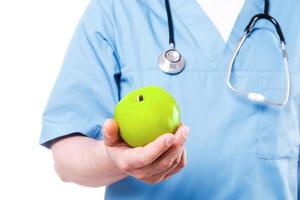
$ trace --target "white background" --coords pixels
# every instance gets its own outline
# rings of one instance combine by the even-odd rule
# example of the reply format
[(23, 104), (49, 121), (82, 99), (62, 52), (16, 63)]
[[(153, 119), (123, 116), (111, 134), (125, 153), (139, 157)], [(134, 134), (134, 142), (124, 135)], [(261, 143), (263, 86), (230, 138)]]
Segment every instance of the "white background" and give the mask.
[(90, 0), (53, 0), (49, 1), (43, 0), (0, 0), (0, 137), (0, 200), (17, 200), (24, 199), (33, 200), (42, 199), (46, 200), (63, 199), (78, 199), (99, 200), (103, 199), (104, 188), (87, 188), (68, 183), (63, 183), (56, 175), (54, 170), (50, 151), (38, 145), (41, 123), (41, 115), (61, 65), (63, 58), (72, 35), (79, 20)]
[[(66, 51), (74, 31), (80, 19), (90, 0), (0, 0), (0, 137), (0, 200), (15, 200), (24, 199), (34, 200), (41, 199), (46, 200), (63, 199), (82, 200), (101, 200), (104, 196), (104, 188), (87, 188), (68, 183), (63, 183), (57, 176), (53, 168), (51, 152), (38, 144), (41, 127), (41, 116), (52, 88), (61, 66)], [(220, 0), (197, 0), (202, 3), (209, 2), (213, 9), (204, 5), (205, 10), (214, 20), (225, 39), (232, 27), (243, 1), (239, 0), (233, 0), (224, 2)], [(212, 5), (219, 5), (218, 8)]]

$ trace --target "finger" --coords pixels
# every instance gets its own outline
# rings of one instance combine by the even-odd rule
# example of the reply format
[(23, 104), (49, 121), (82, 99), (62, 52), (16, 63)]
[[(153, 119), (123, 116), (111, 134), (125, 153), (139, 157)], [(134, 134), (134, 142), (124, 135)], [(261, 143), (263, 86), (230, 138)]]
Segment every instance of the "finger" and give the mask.
[(179, 127), (175, 134), (175, 139), (174, 143), (171, 148), (170, 148), (156, 159), (151, 165), (152, 166), (147, 166), (148, 169), (150, 174), (152, 170), (153, 171), (157, 173), (165, 169), (170, 167), (171, 163), (180, 155), (181, 155), (183, 149), (183, 145), (185, 141), (189, 131), (189, 129), (187, 126), (183, 125)]
[[(159, 140), (160, 138), (146, 146), (142, 149), (137, 149), (141, 151), (142, 151), (148, 148), (158, 152), (151, 155), (153, 156), (147, 160), (148, 156), (143, 155), (142, 153), (138, 152), (138, 155), (142, 156), (142, 158), (137, 160), (142, 162), (135, 164), (135, 169), (137, 169), (136, 173), (139, 174), (144, 173), (142, 172), (147, 171), (149, 176), (153, 175), (154, 173), (158, 173), (167, 168), (169, 168), (172, 163), (181, 152), (189, 130), (187, 126), (180, 126), (176, 132), (174, 138), (175, 141), (172, 143), (177, 145), (176, 146), (169, 148), (165, 146), (164, 150), (160, 151), (155, 145), (160, 145)], [(150, 149), (149, 153), (153, 152)], [(182, 148), (176, 148), (174, 147), (179, 147), (178, 146)], [(154, 162), (156, 163), (152, 165), (153, 161)], [(167, 135), (171, 135), (169, 134), (164, 134)], [(159, 142), (157, 143), (154, 142)], [(161, 155), (164, 154), (163, 156)]]
[(176, 138), (175, 144), (176, 143), (178, 145), (182, 146), (185, 142), (189, 132), (189, 127), (185, 126), (186, 125), (181, 125), (178, 129), (175, 134)]
[(170, 167), (175, 160), (178, 159), (178, 163), (180, 160), (180, 158), (183, 151), (183, 147), (182, 146), (178, 146), (174, 145), (167, 150), (167, 151), (162, 154), (154, 161), (149, 165), (148, 166), (136, 169), (135, 170), (133, 173), (140, 177), (144, 177), (145, 178), (144, 176), (149, 177), (159, 173), (165, 170), (166, 169), (170, 168)]
[(181, 160), (182, 154), (183, 156), (183, 150), (180, 155), (175, 159), (170, 167), (158, 173), (151, 176), (152, 177), (150, 177), (143, 180), (149, 183), (157, 183), (163, 180), (167, 174), (171, 173), (174, 169), (176, 169), (179, 164)]
[(118, 124), (114, 121), (116, 120), (111, 119), (107, 119), (104, 123), (102, 130), (104, 134), (104, 142), (106, 146), (110, 146), (110, 147), (115, 145), (121, 142), (122, 141), (119, 135)]
[(128, 158), (127, 162), (130, 163), (136, 167), (134, 168), (139, 168), (144, 167), (149, 165), (157, 158), (163, 153), (168, 150), (170, 146), (174, 143), (175, 139), (175, 138), (174, 134), (167, 133), (162, 135), (152, 142), (143, 147), (139, 147), (135, 148), (132, 149), (132, 152)]
[(167, 174), (164, 176), (163, 180), (165, 180), (172, 176), (173, 175), (177, 173), (185, 166), (187, 161), (186, 160), (186, 152), (184, 151), (182, 155), (180, 163), (175, 167), (177, 168), (175, 168)]

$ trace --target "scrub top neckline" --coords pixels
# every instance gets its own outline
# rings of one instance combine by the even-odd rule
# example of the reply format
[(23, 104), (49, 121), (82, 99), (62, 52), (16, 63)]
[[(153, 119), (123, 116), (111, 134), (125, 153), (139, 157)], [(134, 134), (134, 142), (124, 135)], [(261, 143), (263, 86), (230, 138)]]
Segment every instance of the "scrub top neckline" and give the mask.
[(197, 1), (198, 0), (194, 0), (197, 4), (198, 8), (199, 8), (201, 13), (205, 13), (206, 17), (207, 15), (207, 20), (211, 26), (213, 28), (214, 28), (217, 35), (221, 37), (220, 38), (224, 44), (224, 47), (228, 41), (229, 41), (230, 37), (235, 30), (235, 29), (238, 24), (237, 22), (239, 17), (241, 17), (242, 12), (246, 5), (247, 1), (247, 0), (244, 1), (242, 6), (237, 15), (237, 17), (236, 17), (232, 27), (231, 28), (230, 32), (227, 38), (227, 40), (224, 39), (221, 34), (219, 30), (215, 24), (209, 16), (201, 5), (202, 4), (197, 3)]
[[(228, 37), (227, 41), (224, 40), (219, 31), (215, 25), (210, 18), (196, 0), (176, 0), (171, 3), (171, 5), (173, 8), (174, 17), (178, 18), (181, 22), (186, 24), (187, 26), (196, 37), (200, 44), (201, 52), (203, 52), (207, 59), (210, 64), (216, 67), (225, 61), (225, 64), (232, 53), (235, 47), (243, 33), (245, 28), (250, 20), (255, 14), (263, 12), (264, 4), (264, 0), (245, 0), (245, 1), (236, 19)], [(174, 26), (176, 35), (176, 27), (176, 23)], [(180, 46), (177, 47), (180, 49)]]

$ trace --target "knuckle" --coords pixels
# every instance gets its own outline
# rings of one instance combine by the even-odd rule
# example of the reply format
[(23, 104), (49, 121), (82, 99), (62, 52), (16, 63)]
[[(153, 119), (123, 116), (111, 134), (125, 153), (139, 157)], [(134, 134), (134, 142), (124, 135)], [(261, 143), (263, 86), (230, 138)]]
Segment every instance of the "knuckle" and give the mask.
[(161, 163), (159, 165), (160, 168), (167, 168), (171, 167), (172, 163), (173, 162), (168, 159), (165, 160), (161, 161)]
[(119, 167), (121, 167), (119, 168), (123, 171), (127, 171), (125, 172), (130, 171), (131, 167), (129, 163), (123, 162), (122, 162)]
[(147, 158), (143, 157), (142, 157), (138, 159), (139, 164), (142, 166), (146, 166), (150, 164), (149, 160)]
[(141, 173), (136, 173), (135, 176), (136, 178), (142, 180), (147, 178), (147, 174), (143, 172), (139, 172)]

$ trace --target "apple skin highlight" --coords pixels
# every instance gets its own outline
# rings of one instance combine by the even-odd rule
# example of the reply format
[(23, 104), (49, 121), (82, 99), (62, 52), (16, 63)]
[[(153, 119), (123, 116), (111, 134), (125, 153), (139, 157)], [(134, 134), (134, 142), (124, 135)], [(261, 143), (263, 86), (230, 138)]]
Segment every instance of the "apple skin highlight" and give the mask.
[(180, 114), (179, 107), (174, 98), (165, 90), (157, 86), (146, 86), (132, 91), (122, 98), (120, 102), (116, 105), (114, 113), (114, 118), (117, 122), (119, 126), (119, 132), (121, 137), (129, 146), (134, 147), (144, 146), (151, 142), (164, 133), (175, 133), (180, 125)]

